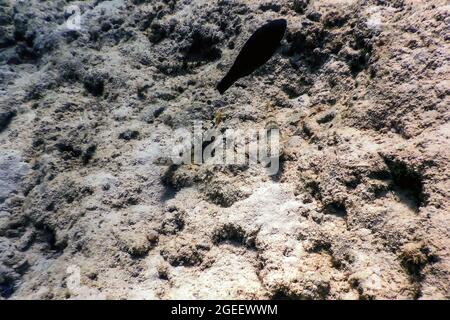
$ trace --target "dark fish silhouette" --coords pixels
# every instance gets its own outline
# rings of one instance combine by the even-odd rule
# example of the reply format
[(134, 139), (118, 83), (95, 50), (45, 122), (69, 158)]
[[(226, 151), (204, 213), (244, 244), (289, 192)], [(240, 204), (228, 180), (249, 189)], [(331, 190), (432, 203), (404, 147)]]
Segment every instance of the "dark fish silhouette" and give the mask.
[(277, 19), (267, 23), (254, 32), (244, 45), (230, 70), (217, 86), (218, 91), (222, 94), (236, 81), (241, 78), (250, 74), (269, 60), (275, 52), (283, 37), (287, 27), (287, 21), (284, 19)]

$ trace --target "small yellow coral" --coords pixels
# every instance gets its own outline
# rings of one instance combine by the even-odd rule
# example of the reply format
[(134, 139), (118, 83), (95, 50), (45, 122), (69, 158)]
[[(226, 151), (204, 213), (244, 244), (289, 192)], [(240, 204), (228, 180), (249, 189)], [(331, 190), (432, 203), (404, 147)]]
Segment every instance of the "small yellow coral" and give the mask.
[(215, 125), (217, 126), (223, 121), (224, 117), (223, 113), (219, 110), (217, 112), (216, 110), (215, 117)]

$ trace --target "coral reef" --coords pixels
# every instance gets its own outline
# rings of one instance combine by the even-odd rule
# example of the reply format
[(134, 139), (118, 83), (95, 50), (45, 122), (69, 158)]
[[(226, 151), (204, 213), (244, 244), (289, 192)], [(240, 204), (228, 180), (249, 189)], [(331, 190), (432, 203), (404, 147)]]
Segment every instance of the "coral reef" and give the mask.
[[(450, 121), (450, 58), (449, 7), (447, 1), (319, 0), (242, 0), (24, 1), (0, 0), (0, 298), (5, 299), (80, 299), (84, 298), (135, 299), (215, 298), (246, 299), (449, 299), (450, 282)], [(189, 127), (194, 119), (218, 130), (263, 128), (273, 120), (284, 137), (280, 172), (270, 177), (261, 166), (173, 165), (155, 162), (177, 128)], [(215, 89), (249, 35), (266, 21), (282, 17), (288, 21), (288, 31), (273, 59), (250, 76), (241, 79), (222, 96)], [(79, 18), (79, 28), (67, 27), (74, 18)]]

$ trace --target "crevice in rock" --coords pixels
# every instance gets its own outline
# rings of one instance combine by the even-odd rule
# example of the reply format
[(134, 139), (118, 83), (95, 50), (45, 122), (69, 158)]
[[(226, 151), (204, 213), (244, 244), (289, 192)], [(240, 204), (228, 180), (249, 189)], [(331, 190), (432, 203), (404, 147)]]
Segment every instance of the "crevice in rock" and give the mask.
[(201, 32), (194, 32), (192, 36), (192, 41), (190, 45), (186, 50), (184, 59), (188, 62), (213, 61), (220, 58), (222, 54), (220, 49), (216, 47), (217, 40), (213, 38), (206, 36)]
[(226, 224), (221, 227), (215, 230), (212, 236), (212, 240), (214, 244), (218, 245), (222, 243), (226, 242), (237, 245), (243, 245), (251, 249), (255, 249), (255, 242), (256, 234), (250, 234), (245, 231), (241, 226), (233, 224)]
[(275, 291), (270, 298), (272, 300), (299, 300), (299, 297), (289, 294), (287, 289), (282, 288), (275, 290)]
[(3, 298), (7, 299), (13, 295), (15, 288), (14, 280), (9, 277), (4, 277), (6, 278), (1, 279), (0, 286), (0, 296)]
[(12, 120), (17, 114), (18, 113), (14, 110), (12, 111), (8, 111), (0, 113), (0, 133), (3, 131), (8, 127)]
[(49, 247), (50, 250), (56, 253), (61, 254), (63, 251), (67, 246), (67, 241), (63, 240), (64, 241), (57, 241), (56, 236), (56, 231), (46, 224), (39, 222), (34, 224), (35, 227), (38, 232), (37, 239), (47, 243)]
[(333, 215), (340, 218), (344, 218), (347, 216), (347, 212), (345, 204), (336, 201), (325, 205), (324, 208), (324, 213), (327, 214)]
[(401, 161), (384, 157), (384, 160), (389, 169), (389, 171), (393, 181), (393, 189), (399, 196), (400, 200), (417, 211), (419, 207), (425, 204), (426, 198), (423, 192), (423, 187), (422, 176), (407, 164)]

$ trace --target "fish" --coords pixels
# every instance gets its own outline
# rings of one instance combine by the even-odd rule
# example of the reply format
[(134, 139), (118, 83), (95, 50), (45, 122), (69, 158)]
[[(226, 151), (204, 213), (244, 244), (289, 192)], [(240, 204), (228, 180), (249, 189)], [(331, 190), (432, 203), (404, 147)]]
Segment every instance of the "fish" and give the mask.
[(287, 27), (287, 21), (284, 19), (276, 19), (265, 24), (256, 30), (247, 41), (242, 48), (229, 71), (217, 85), (217, 89), (220, 94), (224, 94), (226, 90), (230, 87), (239, 79), (249, 75), (268, 61), (274, 54), (285, 34)]

